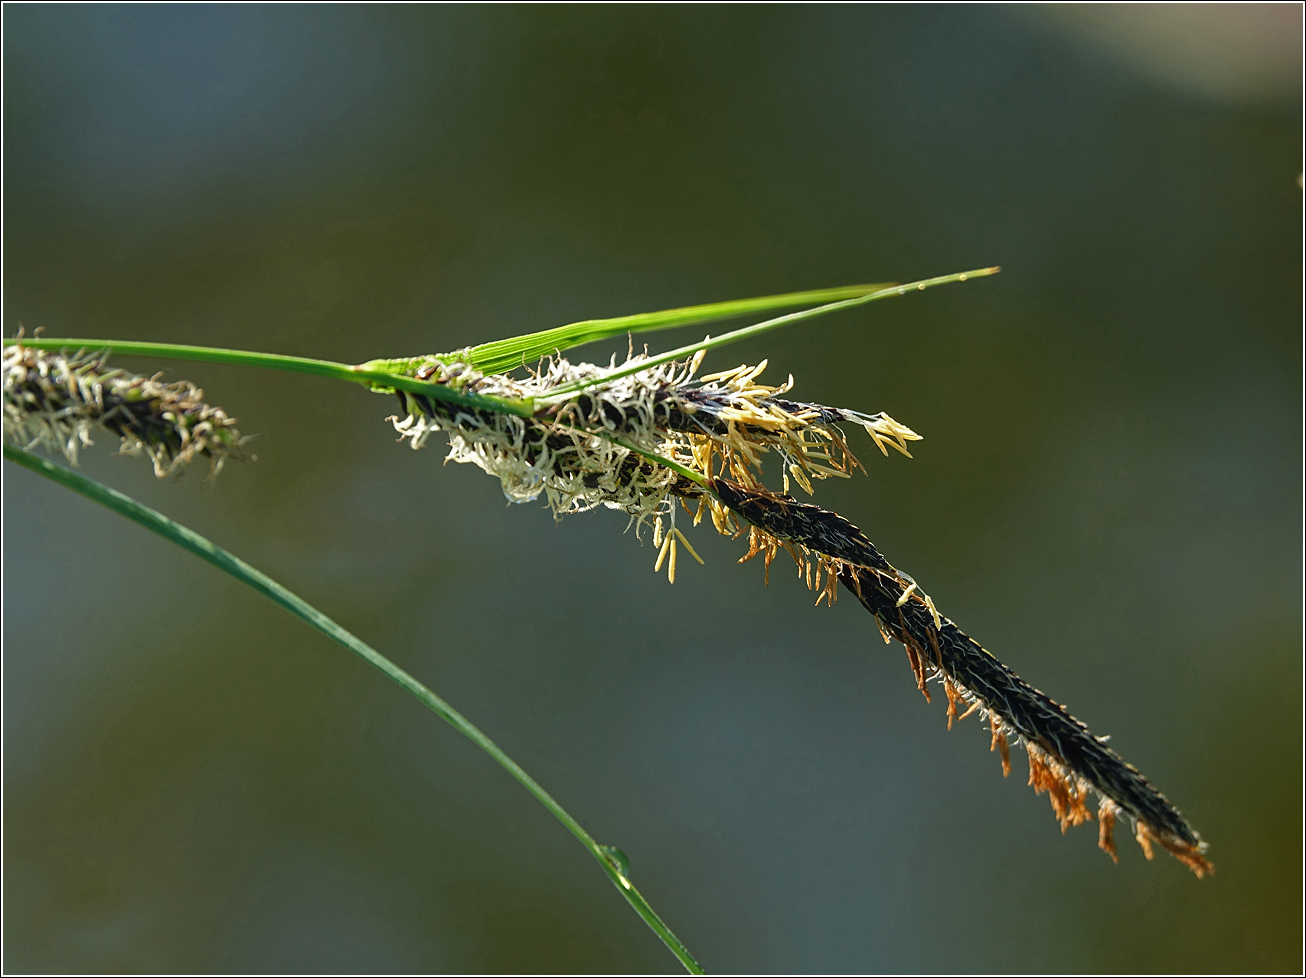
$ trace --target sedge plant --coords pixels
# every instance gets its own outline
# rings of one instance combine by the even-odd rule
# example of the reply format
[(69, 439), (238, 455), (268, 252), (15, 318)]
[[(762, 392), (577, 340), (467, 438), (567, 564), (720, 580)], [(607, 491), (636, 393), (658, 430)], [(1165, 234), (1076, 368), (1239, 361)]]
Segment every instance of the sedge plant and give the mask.
[[(633, 885), (627, 859), (617, 847), (599, 844), (534, 780), (476, 727), (431, 690), (292, 592), (218, 546), (148, 507), (31, 452), (39, 446), (61, 453), (73, 466), (98, 431), (118, 436), (127, 454), (146, 454), (158, 476), (173, 475), (202, 456), (214, 477), (226, 462), (251, 460), (233, 420), (192, 385), (139, 377), (108, 368), (108, 354), (140, 355), (295, 371), (353, 383), (397, 399), (398, 411), (388, 419), (405, 442), (419, 450), (434, 434), (448, 438), (450, 460), (474, 464), (497, 479), (510, 502), (544, 501), (557, 518), (603, 506), (625, 512), (637, 534), (650, 527), (659, 570), (674, 583), (681, 554), (701, 562), (685, 531), (707, 517), (718, 533), (747, 540), (742, 562), (761, 556), (768, 581), (772, 562), (784, 552), (820, 605), (849, 592), (871, 615), (883, 641), (903, 644), (917, 688), (930, 700), (932, 684), (946, 696), (948, 726), (977, 713), (1008, 776), (1012, 747), (1025, 750), (1033, 790), (1048, 794), (1062, 830), (1097, 819), (1099, 847), (1118, 862), (1113, 827), (1125, 819), (1148, 860), (1159, 845), (1201, 877), (1212, 871), (1201, 836), (1155, 787), (1054, 700), (1030, 686), (938, 611), (925, 589), (884, 557), (861, 530), (844, 518), (792, 494), (812, 495), (822, 479), (851, 477), (861, 466), (849, 443), (849, 430), (862, 428), (879, 452), (909, 454), (920, 435), (888, 415), (789, 399), (793, 378), (774, 386), (760, 381), (768, 362), (701, 374), (704, 355), (731, 343), (855, 306), (996, 273), (991, 267), (908, 283), (847, 286), (580, 322), (444, 353), (350, 364), (248, 351), (118, 340), (20, 337), (4, 340), (4, 457), (126, 516), (257, 590), (377, 668), (493, 757), (578, 838), (624, 897), (688, 971), (700, 974), (699, 964)], [(603, 366), (568, 361), (564, 351), (594, 341), (786, 309), (795, 310), (658, 354), (632, 352)], [(780, 487), (762, 482), (762, 459), (773, 452), (780, 462)]]

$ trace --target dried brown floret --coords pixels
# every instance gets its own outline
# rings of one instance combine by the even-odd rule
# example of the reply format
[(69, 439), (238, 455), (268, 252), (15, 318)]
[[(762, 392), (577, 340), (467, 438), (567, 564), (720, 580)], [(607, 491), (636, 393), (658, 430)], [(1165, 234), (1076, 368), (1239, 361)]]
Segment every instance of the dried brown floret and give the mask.
[(954, 720), (958, 718), (956, 707), (959, 697), (955, 684), (949, 678), (945, 676), (943, 682), (944, 689), (948, 702), (946, 717), (947, 717), (947, 729), (951, 731)]
[(1135, 823), (1135, 837), (1143, 852), (1146, 859), (1151, 862), (1154, 858), (1154, 851), (1152, 845), (1152, 834), (1146, 823), (1141, 820)]
[(996, 712), (990, 712), (991, 737), (990, 752), (998, 750), (1000, 754), (1003, 777), (1008, 777), (1011, 771), (1011, 767), (1009, 746), (1006, 734), (1003, 729), (1003, 724)]
[(1201, 844), (1195, 845), (1184, 840), (1155, 831), (1152, 827), (1141, 821), (1136, 824), (1136, 837), (1147, 859), (1152, 859), (1152, 848), (1151, 843), (1155, 842), (1191, 869), (1199, 879), (1214, 873), (1214, 866), (1204, 857), (1204, 848)]
[(1112, 858), (1113, 862), (1119, 863), (1119, 859), (1113, 835), (1116, 818), (1120, 811), (1119, 807), (1107, 797), (1100, 800), (1098, 812), (1099, 828), (1099, 837), (1098, 846)]
[(1034, 743), (1026, 741), (1025, 745), (1030, 765), (1029, 785), (1033, 787), (1036, 794), (1047, 791), (1063, 835), (1068, 827), (1081, 825), (1094, 817), (1085, 804), (1091, 786)]
[(927, 702), (931, 702), (931, 698), (927, 683), (927, 679), (922, 661), (913, 644), (904, 643), (909, 658), (909, 662), (919, 690), (924, 696)]

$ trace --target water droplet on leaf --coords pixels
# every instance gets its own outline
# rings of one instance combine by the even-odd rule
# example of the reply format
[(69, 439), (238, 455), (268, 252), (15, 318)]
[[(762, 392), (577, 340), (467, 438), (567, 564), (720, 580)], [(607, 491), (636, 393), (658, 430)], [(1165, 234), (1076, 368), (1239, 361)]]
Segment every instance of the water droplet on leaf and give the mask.
[(597, 848), (609, 865), (617, 872), (623, 883), (629, 887), (627, 881), (629, 874), (629, 860), (625, 853), (617, 847), (598, 843)]

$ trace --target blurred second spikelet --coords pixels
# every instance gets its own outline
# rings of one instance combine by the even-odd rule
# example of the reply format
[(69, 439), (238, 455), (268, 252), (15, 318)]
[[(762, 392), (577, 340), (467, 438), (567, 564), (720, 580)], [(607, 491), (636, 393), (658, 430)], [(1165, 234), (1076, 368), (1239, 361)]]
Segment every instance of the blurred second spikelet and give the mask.
[(92, 431), (101, 430), (120, 437), (122, 453), (148, 455), (159, 478), (178, 474), (199, 455), (209, 459), (211, 479), (229, 458), (241, 461), (253, 459), (241, 446), (244, 440), (235, 427), (236, 420), (203, 400), (203, 392), (188, 382), (162, 383), (157, 376), (146, 378), (107, 368), (104, 355), (39, 350), (18, 344), (5, 348), (3, 364), (4, 409), (3, 428), (5, 440), (28, 448), (40, 446), (61, 452), (74, 465), (80, 449), (92, 445)]

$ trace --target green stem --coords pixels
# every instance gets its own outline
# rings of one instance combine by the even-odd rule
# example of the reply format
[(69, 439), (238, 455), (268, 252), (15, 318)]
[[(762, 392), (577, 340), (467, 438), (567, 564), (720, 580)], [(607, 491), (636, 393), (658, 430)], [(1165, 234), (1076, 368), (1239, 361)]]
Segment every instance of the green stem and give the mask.
[(466, 407), (530, 417), (535, 406), (529, 401), (499, 398), (461, 393), (446, 386), (388, 372), (367, 369), (361, 366), (309, 358), (200, 346), (151, 342), (73, 338), (4, 338), (4, 347), (19, 345), (30, 348), (50, 350), (81, 349), (103, 351), (110, 354), (146, 356), (268, 368), (301, 373), (356, 383), (383, 392), (401, 389)]
[(667, 457), (653, 451), (642, 449), (629, 441), (605, 429), (599, 429), (594, 433), (650, 461), (676, 472), (682, 476), (704, 488), (714, 496), (709, 484), (710, 480), (703, 474), (695, 471)]
[[(148, 356), (269, 368), (303, 373), (361, 384), (381, 393), (401, 389), (465, 407), (531, 418), (539, 405), (558, 402), (584, 389), (684, 357), (766, 333), (777, 328), (881, 299), (936, 286), (996, 274), (1000, 269), (994, 266), (893, 286), (775, 318), (632, 363), (595, 378), (562, 387), (539, 399), (511, 399), (461, 393), (447, 386), (424, 381), (402, 374), (403, 367), (421, 362), (426, 358), (372, 361), (357, 366), (325, 360), (201, 346), (149, 342), (71, 338), (4, 338), (5, 348), (17, 344), (36, 349), (59, 350), (77, 348), (99, 350), (114, 354)], [(639, 328), (662, 328), (671, 324), (657, 318), (688, 312), (730, 307), (733, 316), (751, 305), (771, 304), (818, 294), (838, 294), (845, 291), (859, 292), (869, 286), (857, 286), (844, 289), (771, 297), (630, 317), (626, 320), (650, 320)], [(488, 349), (492, 343), (474, 349)]]
[[(618, 850), (598, 844), (541, 786), (472, 723), (415, 678), (302, 599), (256, 569), (200, 535), (123, 494), (24, 450), (7, 444), (3, 448), (4, 458), (46, 477), (134, 521), (206, 561), (272, 600), (378, 669), (491, 756), (555, 816), (589, 850), (622, 895), (691, 974), (704, 974), (701, 967), (628, 879), (624, 860)], [(322, 361), (300, 361), (304, 363), (326, 363)]]

